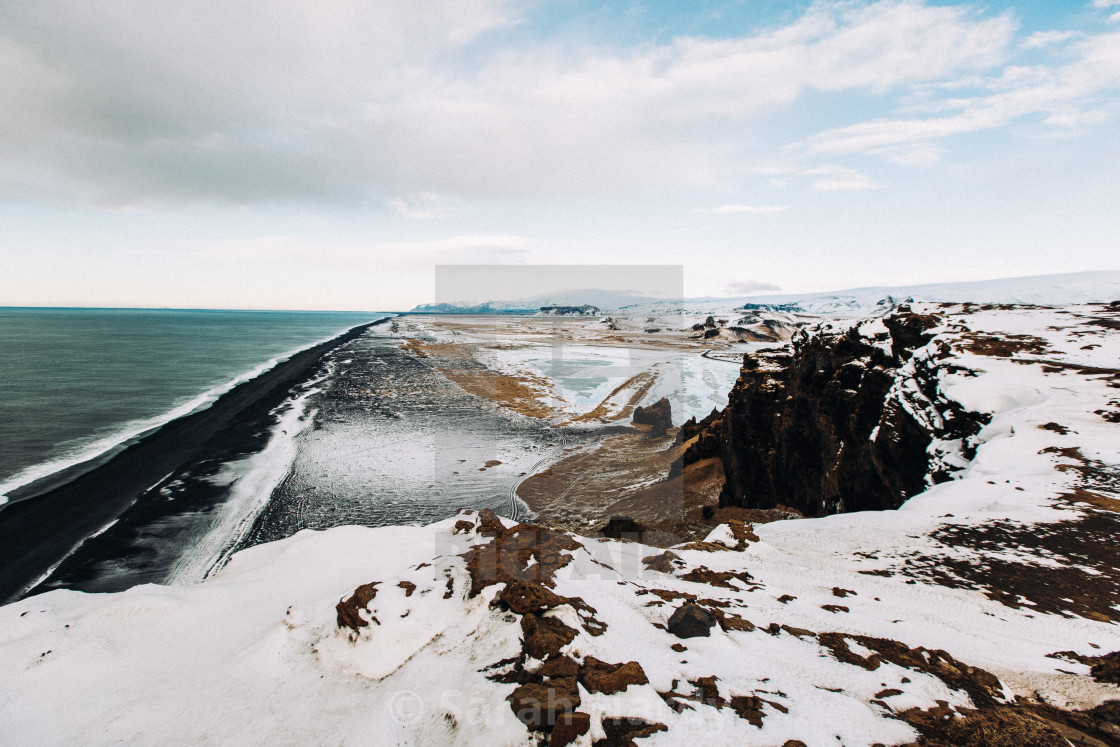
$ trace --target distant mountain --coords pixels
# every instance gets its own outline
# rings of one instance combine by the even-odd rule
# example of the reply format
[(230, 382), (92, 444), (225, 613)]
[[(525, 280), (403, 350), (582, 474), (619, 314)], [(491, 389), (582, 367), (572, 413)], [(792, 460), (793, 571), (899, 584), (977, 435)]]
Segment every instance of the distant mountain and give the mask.
[(591, 307), (606, 310), (614, 310), (637, 304), (667, 303), (666, 299), (644, 295), (632, 290), (592, 289), (562, 290), (532, 297), (504, 300), (490, 300), (483, 303), (461, 302), (418, 305), (410, 311), (414, 313), (485, 314), (505, 313), (512, 314), (535, 314), (547, 307)]
[(723, 313), (731, 309), (757, 310), (817, 315), (858, 317), (885, 313), (898, 304), (910, 301), (925, 302), (964, 302), (1009, 304), (1059, 305), (1108, 302), (1120, 299), (1120, 271), (1098, 271), (1021, 277), (954, 283), (942, 283), (895, 287), (884, 286), (801, 294), (771, 294), (725, 298), (709, 297), (686, 299), (681, 302), (664, 302), (627, 308), (628, 313), (658, 315), (670, 313), (702, 314)]
[(698, 314), (723, 313), (731, 309), (760, 310), (830, 316), (867, 316), (888, 311), (898, 303), (910, 301), (1054, 305), (1113, 301), (1120, 299), (1120, 270), (1017, 277), (991, 280), (892, 287), (884, 286), (799, 294), (773, 294), (733, 297), (708, 297), (668, 300), (639, 295), (635, 292), (589, 289), (560, 291), (536, 297), (474, 304), (426, 304), (415, 307), (412, 312), (488, 314), (537, 314), (542, 307), (572, 307), (591, 305), (606, 313), (635, 315)]
[(463, 314), (537, 314), (538, 308), (522, 308), (518, 307), (510, 308), (502, 307), (496, 304), (488, 302), (483, 304), (473, 305), (461, 305), (445, 303), (433, 304), (421, 304), (411, 309), (409, 313)]

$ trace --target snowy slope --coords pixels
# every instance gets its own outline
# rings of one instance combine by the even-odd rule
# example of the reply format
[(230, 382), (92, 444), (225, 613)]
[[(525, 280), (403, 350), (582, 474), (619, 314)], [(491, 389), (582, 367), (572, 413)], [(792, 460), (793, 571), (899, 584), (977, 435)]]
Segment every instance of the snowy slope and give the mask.
[[(501, 529), (472, 513), (425, 527), (345, 528), (311, 532), (239, 553), (211, 581), (181, 588), (146, 586), (103, 596), (56, 590), (0, 609), (0, 735), (11, 744), (446, 744), (531, 745), (540, 738), (519, 721), (506, 698), (535, 683), (576, 694), (590, 730), (572, 743), (581, 745), (644, 725), (643, 744), (889, 744), (915, 741), (915, 713), (1006, 703), (1015, 696), (1080, 709), (1120, 695), (1120, 688), (1093, 680), (1086, 664), (1053, 654), (1068, 650), (1088, 657), (1120, 649), (1120, 597), (1114, 556), (1095, 554), (1095, 527), (1114, 528), (1120, 506), (1117, 365), (1120, 355), (1120, 312), (1098, 307), (1004, 310), (945, 309), (937, 335), (918, 355), (943, 356), (941, 391), (969, 407), (990, 414), (974, 461), (955, 479), (915, 496), (898, 511), (861, 513), (750, 526), (723, 524), (705, 542), (682, 546), (655, 571), (645, 560), (663, 551), (632, 542), (583, 538), (525, 527)], [(723, 619), (706, 636), (681, 639), (664, 629), (673, 612), (690, 600)], [(554, 595), (533, 610), (508, 594), (513, 577), (545, 582)], [(355, 604), (356, 630), (342, 625), (335, 604), (368, 582), (379, 582), (369, 603)], [(533, 652), (547, 629), (570, 635), (547, 666)], [(633, 662), (607, 678), (595, 675), (597, 659), (608, 667)], [(499, 559), (487, 577), (485, 558)]]
[(880, 304), (887, 298), (895, 303), (911, 300), (921, 302), (971, 302), (975, 303), (1056, 305), (1090, 303), (1104, 303), (1120, 299), (1120, 271), (1102, 271), (1008, 278), (970, 282), (930, 284), (892, 287), (871, 287), (816, 293), (790, 294), (771, 294), (730, 298), (699, 298), (653, 304), (628, 305), (624, 310), (632, 314), (664, 314), (676, 309), (694, 315), (727, 313), (746, 304), (792, 308), (787, 310), (811, 315), (856, 317), (888, 312), (893, 303)]

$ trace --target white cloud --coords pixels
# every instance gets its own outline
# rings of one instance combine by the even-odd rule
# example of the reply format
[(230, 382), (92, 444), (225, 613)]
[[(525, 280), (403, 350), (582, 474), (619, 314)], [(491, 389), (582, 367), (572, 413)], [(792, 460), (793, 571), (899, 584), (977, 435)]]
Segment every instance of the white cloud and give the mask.
[(957, 135), (1003, 127), (1022, 117), (1041, 114), (1047, 115), (1043, 122), (1052, 126), (1088, 125), (1105, 121), (1098, 104), (1101, 93), (1120, 89), (1120, 33), (1096, 35), (1072, 46), (1076, 56), (1071, 62), (1055, 67), (1008, 67), (1002, 75), (987, 81), (988, 94), (937, 102), (932, 109), (951, 112), (944, 116), (904, 119), (880, 119), (823, 131), (802, 143), (802, 152), (809, 157), (869, 154), (897, 159), (900, 154), (928, 149), (931, 142)]
[(290, 236), (263, 236), (224, 240), (205, 245), (193, 246), (187, 250), (209, 260), (284, 263), (353, 269), (369, 269), (413, 270), (438, 264), (478, 264), (515, 262), (526, 254), (534, 244), (530, 238), (514, 235), (461, 235), (438, 239), (401, 241), (359, 242), (311, 241), (305, 238)]
[(1027, 49), (1037, 49), (1052, 45), (1072, 38), (1078, 35), (1074, 32), (1070, 31), (1055, 31), (1037, 32), (1031, 35), (1021, 42), (1020, 46)]
[(726, 204), (715, 208), (697, 209), (693, 211), (694, 213), (723, 215), (726, 214), (739, 214), (770, 215), (786, 211), (789, 205), (759, 205), (737, 204)]
[(986, 18), (968, 8), (931, 6), (917, 0), (817, 3), (795, 21), (777, 29), (731, 39), (679, 37), (665, 43), (610, 48), (518, 36), (521, 5), (508, 0), (434, 0), (430, 2), (334, 0), (314, 4), (260, 0), (216, 6), (203, 0), (153, 0), (139, 5), (123, 0), (46, 0), (0, 5), (0, 109), (0, 194), (117, 205), (148, 201), (394, 201), (394, 210), (425, 212), (397, 195), (431, 191), (462, 197), (642, 190), (728, 184), (741, 172), (736, 159), (761, 119), (816, 91), (876, 94), (990, 69), (1006, 60), (1016, 26), (1009, 14)]
[(1093, 8), (1105, 9), (1120, 5), (1120, 0), (1093, 0), (1091, 4)]
[(449, 218), (459, 214), (458, 209), (446, 203), (445, 198), (436, 193), (420, 193), (411, 196), (407, 199), (394, 199), (385, 201), (385, 205), (401, 216), (410, 219), (422, 220), (443, 219)]
[(725, 286), (724, 293), (728, 296), (741, 296), (759, 292), (772, 291), (780, 291), (780, 287), (768, 282), (756, 280), (741, 281), (732, 282)]
[(856, 191), (879, 189), (884, 187), (869, 176), (851, 168), (829, 164), (801, 171), (797, 173), (802, 176), (821, 177), (813, 181), (812, 187), (815, 192)]
[(847, 177), (827, 178), (814, 181), (813, 190), (817, 192), (852, 191), (879, 189), (883, 186), (866, 175), (859, 174)]

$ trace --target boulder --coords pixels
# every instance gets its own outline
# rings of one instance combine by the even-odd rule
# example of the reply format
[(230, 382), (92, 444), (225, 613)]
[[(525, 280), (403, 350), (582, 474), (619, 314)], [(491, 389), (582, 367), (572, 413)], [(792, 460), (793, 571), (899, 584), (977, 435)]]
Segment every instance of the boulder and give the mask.
[(603, 528), (598, 531), (601, 535), (615, 539), (631, 539), (639, 542), (641, 537), (645, 531), (645, 527), (629, 517), (623, 516), (613, 516)]
[(560, 714), (549, 737), (548, 747), (565, 747), (575, 741), (590, 730), (590, 715), (582, 712), (573, 712), (565, 714)]
[(589, 692), (610, 695), (624, 690), (631, 685), (641, 685), (648, 684), (648, 679), (641, 665), (634, 661), (618, 664), (608, 664), (589, 655), (579, 673), (579, 680)]
[(691, 604), (685, 604), (676, 610), (670, 618), (667, 625), (669, 632), (680, 638), (686, 638), (704, 636), (709, 636), (711, 628), (717, 623), (716, 618), (707, 610), (699, 605)]
[(568, 602), (567, 598), (558, 595), (537, 582), (514, 579), (507, 583), (499, 594), (497, 598), (514, 612), (522, 615), (550, 609)]
[(673, 574), (677, 568), (674, 564), (674, 561), (681, 561), (680, 557), (671, 551), (667, 550), (662, 553), (645, 557), (641, 560), (647, 569), (669, 574)]
[(521, 620), (524, 642), (524, 649), (532, 658), (541, 659), (548, 657), (559, 657), (561, 648), (569, 643), (575, 638), (577, 631), (566, 625), (558, 619), (531, 614), (526, 614)]
[(554, 680), (543, 684), (529, 683), (517, 687), (508, 698), (511, 707), (518, 719), (532, 729), (551, 730), (565, 714), (573, 714), (580, 701), (574, 678), (563, 680)]

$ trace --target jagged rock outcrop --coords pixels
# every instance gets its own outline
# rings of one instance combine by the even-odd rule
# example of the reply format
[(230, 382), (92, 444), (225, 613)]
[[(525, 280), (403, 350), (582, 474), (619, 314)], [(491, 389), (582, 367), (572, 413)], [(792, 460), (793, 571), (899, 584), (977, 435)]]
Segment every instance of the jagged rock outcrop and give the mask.
[(656, 402), (646, 407), (639, 406), (635, 408), (633, 415), (633, 423), (639, 425), (651, 425), (650, 433), (654, 435), (664, 435), (668, 429), (672, 427), (671, 404), (668, 399), (663, 397)]
[(717, 455), (723, 462), (726, 479), (719, 505), (749, 508), (791, 507), (811, 516), (849, 511), (894, 509), (932, 482), (942, 481), (971, 456), (971, 440), (986, 419), (940, 396), (937, 386), (939, 355), (926, 351), (915, 357), (914, 351), (929, 344), (940, 321), (934, 314), (914, 314), (904, 305), (895, 315), (835, 331), (829, 324), (812, 333), (802, 329), (792, 342), (792, 352), (744, 357), (744, 365), (724, 412), (714, 412), (699, 423), (686, 423), (681, 429), (686, 438), (696, 438), (685, 454), (685, 465)]

